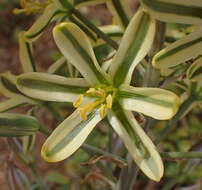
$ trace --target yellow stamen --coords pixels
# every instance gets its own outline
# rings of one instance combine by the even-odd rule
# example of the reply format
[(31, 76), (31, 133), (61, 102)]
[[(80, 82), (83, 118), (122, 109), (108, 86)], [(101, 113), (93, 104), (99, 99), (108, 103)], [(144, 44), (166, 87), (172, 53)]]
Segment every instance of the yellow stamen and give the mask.
[(85, 93), (89, 95), (102, 97), (105, 96), (105, 91), (103, 89), (97, 88), (99, 89), (91, 88)]
[(83, 97), (85, 96), (82, 95), (81, 94), (77, 100), (73, 102), (73, 106), (76, 108), (77, 108), (81, 105), (83, 101)]
[(104, 118), (107, 112), (107, 108), (106, 104), (102, 104), (99, 110), (99, 111), (101, 118)]
[(112, 107), (113, 100), (111, 94), (109, 94), (106, 98), (106, 107), (109, 109), (113, 108)]
[(87, 120), (87, 119), (86, 110), (85, 112), (84, 108), (78, 108), (80, 115), (83, 120)]

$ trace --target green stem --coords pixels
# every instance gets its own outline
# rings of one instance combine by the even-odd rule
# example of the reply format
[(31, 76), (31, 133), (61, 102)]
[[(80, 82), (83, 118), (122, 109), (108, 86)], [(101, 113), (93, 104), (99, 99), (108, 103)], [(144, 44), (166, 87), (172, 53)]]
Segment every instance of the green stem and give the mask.
[(29, 166), (32, 172), (33, 177), (34, 177), (36, 182), (39, 186), (39, 190), (47, 190), (47, 186), (42, 179), (43, 179), (39, 174), (34, 163), (30, 163)]
[(110, 157), (117, 161), (124, 166), (128, 165), (127, 164), (125, 160), (118, 156), (110, 153), (98, 148), (88, 144), (83, 144), (82, 147), (84, 150), (90, 154), (95, 155), (95, 154), (100, 155), (102, 155)]
[(162, 152), (161, 155), (163, 158), (180, 159), (189, 159), (193, 158), (202, 159), (202, 152), (198, 152), (192, 151), (194, 152)]

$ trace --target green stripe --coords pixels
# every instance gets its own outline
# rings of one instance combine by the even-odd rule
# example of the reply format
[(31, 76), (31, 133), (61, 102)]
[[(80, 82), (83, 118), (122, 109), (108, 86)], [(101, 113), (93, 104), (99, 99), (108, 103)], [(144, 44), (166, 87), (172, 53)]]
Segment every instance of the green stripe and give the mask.
[(140, 149), (142, 154), (145, 159), (149, 158), (150, 153), (149, 152), (145, 146), (141, 139), (135, 132), (129, 121), (120, 104), (118, 103), (114, 103), (112, 109), (117, 118), (121, 124), (127, 132), (131, 139), (135, 145), (136, 147), (137, 145), (138, 149)]
[(7, 78), (3, 76), (1, 76), (1, 80), (3, 85), (4, 85), (5, 88), (14, 93), (21, 94), (22, 94), (17, 88), (14, 83)]
[(43, 27), (38, 31), (33, 34), (28, 35), (27, 36), (25, 32), (26, 39), (27, 38), (31, 38), (29, 39), (37, 37), (48, 25), (55, 16), (61, 12), (58, 10), (55, 12), (54, 13)]
[(202, 37), (199, 38), (194, 40), (178, 46), (174, 48), (159, 56), (155, 59), (155, 62), (161, 61), (161, 60), (173, 55), (176, 54), (176, 56), (178, 56), (177, 54), (178, 52), (183, 50), (187, 48), (191, 48), (189, 47), (198, 43), (202, 42)]
[(139, 94), (133, 93), (134, 92), (123, 91), (119, 91), (117, 95), (120, 98), (126, 98), (138, 100), (146, 102), (153, 104), (154, 104), (166, 107), (173, 107), (173, 103), (171, 102), (170, 102), (163, 100), (156, 99), (151, 97)]
[[(144, 14), (142, 18), (140, 20), (138, 24), (139, 28), (138, 26), (136, 33), (135, 31), (133, 36), (131, 36), (132, 39), (128, 49), (125, 54), (124, 58), (120, 64), (120, 65), (114, 76), (114, 82), (115, 86), (119, 86), (122, 82), (123, 83), (133, 62), (139, 51), (143, 43), (148, 31), (150, 23), (150, 17), (148, 14)], [(125, 43), (127, 43), (126, 41)]]
[(36, 120), (29, 118), (25, 117), (19, 118), (21, 117), (16, 118), (18, 117), (14, 118), (0, 118), (0, 127), (7, 126), (9, 126), (14, 128), (16, 127), (24, 129), (23, 128), (30, 130), (28, 129), (37, 129), (39, 128), (39, 124)]
[(69, 16), (70, 21), (71, 21), (81, 28), (83, 31), (84, 33), (85, 31), (85, 34), (95, 42), (97, 41), (95, 40), (97, 40), (95, 36), (85, 25), (81, 23), (72, 16)]
[(17, 107), (26, 105), (28, 103), (20, 103), (22, 104), (18, 104), (14, 106), (12, 106), (2, 111), (0, 111), (0, 113), (3, 113), (11, 110), (17, 108)]
[(119, 18), (120, 18), (122, 23), (125, 28), (128, 26), (129, 22), (128, 16), (126, 14), (124, 10), (122, 5), (121, 4), (120, 0), (111, 0), (111, 1), (113, 5), (116, 10), (116, 12), (119, 16)]
[[(102, 83), (108, 84), (108, 82), (100, 72), (100, 70), (99, 72), (95, 66), (94, 62), (87, 52), (83, 48), (67, 28), (63, 27), (60, 28), (60, 29), (63, 34), (67, 37), (72, 44), (73, 46), (78, 52), (81, 56), (86, 62), (92, 70), (99, 81)], [(82, 71), (81, 72), (82, 74)]]
[[(31, 79), (18, 79), (17, 81), (19, 85), (20, 85), (27, 88), (39, 90), (43, 91), (52, 92), (61, 92), (81, 94), (87, 91), (89, 87), (86, 87), (74, 86), (62, 84), (54, 83), (46, 81), (43, 81)], [(48, 97), (48, 94), (47, 95)]]
[(193, 17), (202, 18), (202, 7), (193, 6), (189, 5), (181, 5), (174, 3), (164, 2), (156, 0), (142, 0), (143, 3), (150, 8), (155, 11), (162, 13), (177, 14), (175, 15), (188, 16)]
[(112, 32), (110, 33), (105, 33), (110, 37), (122, 37), (123, 35), (123, 33), (119, 32)]
[(88, 124), (91, 120), (92, 121), (96, 114), (97, 114), (95, 110), (94, 112), (89, 113), (87, 120), (83, 120), (73, 128), (71, 132), (69, 133), (56, 145), (48, 152), (47, 151), (46, 156), (51, 156), (55, 154), (61, 150), (66, 146), (68, 146), (68, 145), (80, 132), (85, 129), (85, 128)]
[(36, 68), (32, 54), (31, 47), (30, 43), (26, 42), (25, 41), (25, 45), (27, 50), (28, 56), (32, 66), (34, 72), (36, 72)]

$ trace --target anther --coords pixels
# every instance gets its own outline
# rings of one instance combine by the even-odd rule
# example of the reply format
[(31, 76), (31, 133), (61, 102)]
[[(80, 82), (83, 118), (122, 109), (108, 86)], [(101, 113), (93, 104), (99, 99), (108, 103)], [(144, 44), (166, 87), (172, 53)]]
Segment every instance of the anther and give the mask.
[(76, 108), (77, 108), (81, 105), (83, 101), (83, 97), (85, 96), (82, 95), (81, 94), (77, 100), (73, 102), (73, 106)]
[(111, 94), (109, 94), (106, 98), (106, 105), (108, 109), (111, 109), (112, 107), (113, 100)]

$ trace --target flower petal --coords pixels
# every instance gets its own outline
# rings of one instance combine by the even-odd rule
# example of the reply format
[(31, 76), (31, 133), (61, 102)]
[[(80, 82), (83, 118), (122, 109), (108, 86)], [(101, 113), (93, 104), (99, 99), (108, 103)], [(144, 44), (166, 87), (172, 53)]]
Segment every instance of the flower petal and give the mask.
[(88, 85), (84, 79), (80, 78), (66, 78), (61, 76), (48, 74), (44, 73), (26, 73), (28, 74), (23, 74), (18, 77), (17, 80), (17, 86), (20, 91), (28, 96), (38, 99), (46, 101), (72, 102), (75, 101), (79, 96), (79, 95), (83, 93), (89, 88)]
[(176, 0), (149, 0), (141, 0), (141, 2), (144, 8), (149, 11), (154, 18), (161, 21), (168, 22), (176, 23), (193, 24), (202, 24), (202, 4), (200, 0), (182, 0), (184, 1)]
[(22, 95), (20, 91), (17, 89), (16, 84), (16, 76), (10, 73), (11, 72), (7, 72), (5, 73), (1, 73), (0, 76), (0, 93), (7, 97), (15, 97), (21, 95)]
[(66, 58), (68, 60), (76, 67), (89, 83), (90, 84), (108, 83), (108, 82), (105, 77), (106, 74), (102, 71), (98, 63), (97, 62), (96, 58), (89, 40), (85, 34), (79, 27), (72, 23), (61, 23), (54, 28), (53, 33), (55, 41), (57, 45), (63, 54)]
[(19, 35), (19, 56), (20, 60), (23, 70), (24, 74), (26, 72), (31, 72), (36, 71), (36, 70), (32, 54), (32, 43), (26, 41), (24, 36), (24, 32), (21, 32)]
[(54, 17), (58, 14), (59, 8), (56, 3), (51, 3), (51, 4), (47, 6), (43, 13), (36, 21), (31, 27), (28, 31), (25, 32), (25, 36), (27, 40), (33, 41), (39, 37), (40, 35), (48, 25)]
[(16, 97), (8, 100), (6, 100), (2, 102), (0, 102), (0, 112), (5, 112), (9, 110), (13, 109), (19, 106), (24, 105), (27, 103), (26, 99), (22, 97)]
[[(120, 41), (120, 40), (122, 37), (124, 32), (122, 28), (118, 25), (107, 25), (103, 26), (100, 26), (99, 29), (107, 35), (113, 40), (116, 41)], [(94, 45), (95, 47), (100, 45), (104, 43), (107, 43), (102, 39), (100, 38), (99, 37)]]
[(156, 119), (163, 120), (169, 119), (175, 115), (178, 110), (180, 102), (179, 97), (172, 92), (170, 91), (158, 88), (149, 88), (135, 87), (123, 85), (120, 87), (119, 96), (118, 94), (120, 101), (121, 105), (127, 110), (130, 110), (142, 113), (145, 115), (152, 117)]
[(186, 73), (186, 75), (190, 80), (194, 81), (198, 81), (202, 80), (202, 57), (201, 57), (192, 63), (192, 64), (189, 68)]
[(0, 136), (23, 136), (32, 135), (36, 133), (40, 127), (40, 123), (33, 117), (21, 114), (5, 113), (0, 113)]
[(129, 3), (123, 0), (106, 0), (107, 7), (108, 7), (114, 17), (117, 22), (118, 23), (124, 28), (126, 28), (128, 24), (131, 17), (132, 17), (132, 13), (130, 7), (129, 8)]
[(173, 43), (162, 50), (155, 55), (152, 62), (153, 66), (157, 68), (164, 69), (172, 67), (185, 62), (200, 55), (201, 55), (202, 43), (202, 29), (200, 29)]
[(152, 142), (142, 129), (134, 118), (132, 112), (127, 111), (123, 111), (122, 107), (118, 104), (114, 104), (112, 111), (109, 112), (109, 119), (110, 123), (114, 129), (122, 139), (126, 147), (130, 153), (136, 163), (144, 173), (146, 175), (150, 178), (155, 181), (159, 181), (161, 179), (164, 170), (162, 161), (153, 143)]
[(58, 126), (48, 138), (44, 144), (41, 151), (41, 154), (44, 159), (49, 162), (55, 162), (63, 160), (72, 155), (84, 142), (89, 134), (93, 129), (97, 123), (101, 120), (101, 118), (98, 111), (95, 111), (88, 114), (87, 119), (88, 120), (82, 120), (78, 111), (77, 109), (75, 112), (74, 112)]
[(79, 73), (77, 69), (71, 64), (67, 61), (65, 57), (62, 57), (59, 59), (48, 68), (48, 73), (53, 74), (54, 74), (66, 77), (73, 77), (73, 78), (78, 76)]
[(135, 67), (146, 55), (150, 49), (152, 45), (155, 33), (155, 20), (150, 17), (149, 14), (145, 13), (141, 8), (135, 15), (132, 19), (125, 32), (119, 48), (111, 64), (109, 72), (113, 76), (115, 85), (117, 86), (124, 82), (126, 83), (130, 83), (131, 78), (133, 71)]

